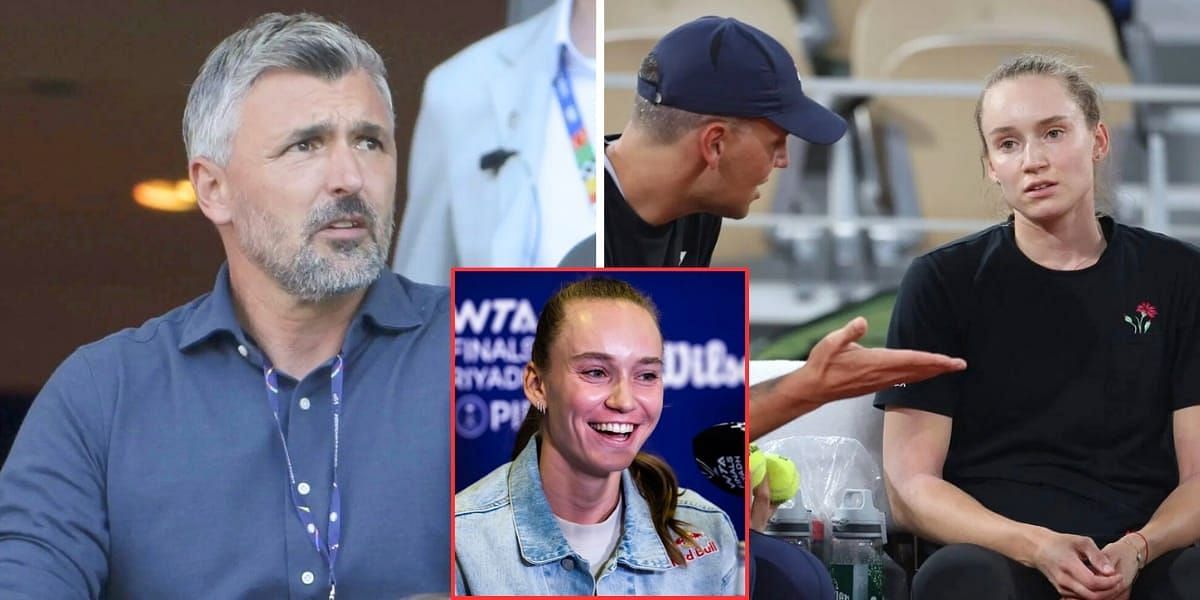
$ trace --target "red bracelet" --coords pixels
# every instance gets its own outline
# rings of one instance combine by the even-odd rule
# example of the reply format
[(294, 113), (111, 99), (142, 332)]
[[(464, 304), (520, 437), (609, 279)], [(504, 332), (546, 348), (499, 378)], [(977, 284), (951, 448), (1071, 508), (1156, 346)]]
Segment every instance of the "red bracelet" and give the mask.
[(1137, 531), (1126, 531), (1126, 535), (1130, 535), (1130, 534), (1138, 536), (1143, 541), (1144, 547), (1144, 556), (1143, 560), (1148, 562), (1149, 556), (1149, 547), (1148, 542), (1144, 535)]

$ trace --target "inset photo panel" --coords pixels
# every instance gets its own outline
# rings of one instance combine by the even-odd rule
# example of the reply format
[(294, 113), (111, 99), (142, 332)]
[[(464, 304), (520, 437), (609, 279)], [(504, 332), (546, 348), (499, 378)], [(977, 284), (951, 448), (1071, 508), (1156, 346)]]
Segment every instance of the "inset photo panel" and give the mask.
[(673, 270), (455, 269), (452, 278), (454, 333), (453, 561), (456, 595), (648, 595), (745, 596), (745, 503), (747, 294), (748, 273), (745, 269)]

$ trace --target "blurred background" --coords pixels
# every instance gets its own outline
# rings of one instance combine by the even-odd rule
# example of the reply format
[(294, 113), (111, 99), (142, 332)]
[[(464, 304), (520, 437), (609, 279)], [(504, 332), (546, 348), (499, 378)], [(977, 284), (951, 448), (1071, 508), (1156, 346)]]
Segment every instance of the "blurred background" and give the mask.
[[(141, 1), (98, 3), (70, 0), (45, 3), (0, 2), (0, 150), (0, 265), (8, 282), (0, 295), (0, 322), (7, 339), (0, 349), (0, 461), (28, 405), (52, 371), (74, 348), (125, 327), (135, 326), (210, 289), (223, 255), (214, 227), (196, 210), (169, 213), (135, 204), (132, 188), (145, 180), (186, 178), (186, 160), (180, 126), (188, 89), (205, 57), (222, 39), (262, 13), (310, 11), (342, 21), (381, 52), (387, 66), (395, 105), (398, 154), (397, 221), (403, 208), (410, 137), (426, 74), (464, 46), (548, 6), (549, 1), (458, 0), (431, 10), (428, 2), (219, 0), (200, 2)], [(164, 185), (169, 200), (174, 187)]]

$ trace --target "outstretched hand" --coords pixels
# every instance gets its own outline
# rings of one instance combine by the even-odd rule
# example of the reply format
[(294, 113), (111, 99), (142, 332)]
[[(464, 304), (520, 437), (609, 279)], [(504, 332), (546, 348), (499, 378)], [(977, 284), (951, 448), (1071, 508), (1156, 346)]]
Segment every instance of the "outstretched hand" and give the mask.
[(834, 400), (868, 394), (899, 384), (918, 382), (943, 373), (966, 369), (966, 360), (928, 352), (879, 348), (864, 348), (856, 342), (866, 334), (868, 325), (864, 317), (856, 317), (843, 327), (828, 334), (814, 347), (804, 367), (791, 375), (796, 375), (806, 369), (812, 369), (810, 376), (814, 381), (810, 383), (799, 377), (786, 376), (780, 383), (779, 391), (799, 395), (806, 393), (800, 389), (792, 390), (793, 385), (811, 385), (806, 394), (819, 404)]
[(805, 364), (800, 368), (779, 378), (754, 386), (750, 411), (751, 438), (755, 439), (796, 418), (830, 401), (872, 393), (896, 385), (921, 381), (941, 374), (966, 369), (966, 363), (963, 359), (921, 351), (863, 347), (856, 342), (867, 332), (867, 320), (857, 316), (843, 327), (828, 334), (815, 346)]

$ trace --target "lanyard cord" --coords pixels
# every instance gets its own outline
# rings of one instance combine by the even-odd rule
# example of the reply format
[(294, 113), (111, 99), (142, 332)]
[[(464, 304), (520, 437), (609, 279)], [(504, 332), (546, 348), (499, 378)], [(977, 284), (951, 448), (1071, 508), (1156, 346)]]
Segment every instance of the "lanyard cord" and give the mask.
[(596, 158), (580, 112), (577, 106), (570, 78), (566, 68), (567, 47), (564, 43), (560, 48), (559, 67), (553, 82), (553, 87), (561, 109), (573, 149), (574, 158), (587, 194), (592, 205), (596, 200)]
[(333, 425), (333, 463), (328, 530), (328, 546), (322, 544), (320, 533), (312, 517), (310, 507), (304, 504), (298, 492), (294, 469), (279, 417), (279, 386), (275, 369), (265, 357), (263, 369), (268, 401), (273, 414), (278, 435), (283, 448), (288, 473), (290, 497), (297, 516), (320, 556), (326, 561), (329, 571), (331, 585), (330, 598), (334, 598), (336, 585), (335, 565), (340, 547), (340, 525), (342, 516), (338, 478), (340, 420), (342, 405), (344, 380), (342, 356), (339, 352), (335, 359), (330, 377), (332, 392), (331, 408)]

